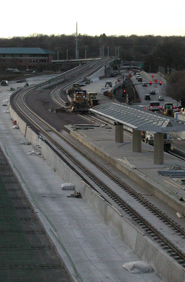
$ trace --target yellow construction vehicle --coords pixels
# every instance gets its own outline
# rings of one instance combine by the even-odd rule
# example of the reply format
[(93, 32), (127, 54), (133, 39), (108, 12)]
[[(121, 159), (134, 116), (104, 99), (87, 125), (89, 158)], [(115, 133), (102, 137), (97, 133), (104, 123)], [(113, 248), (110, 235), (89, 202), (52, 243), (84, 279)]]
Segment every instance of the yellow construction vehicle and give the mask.
[(69, 95), (73, 94), (76, 90), (82, 90), (81, 86), (77, 83), (74, 83), (71, 88), (68, 89), (68, 93)]
[(103, 93), (103, 95), (109, 97), (111, 100), (113, 96), (113, 94), (112, 89), (108, 90), (107, 91)]
[(90, 108), (91, 107), (98, 105), (99, 101), (97, 98), (97, 93), (93, 92), (89, 92), (87, 95), (87, 100)]
[(174, 115), (173, 107), (173, 103), (171, 102), (166, 102), (164, 105), (164, 112), (163, 110), (164, 115), (171, 117), (175, 116)]
[(89, 108), (87, 98), (86, 91), (84, 90), (78, 90), (80, 89), (76, 90), (73, 94), (73, 97), (70, 98), (72, 98), (71, 103), (71, 109), (72, 111), (83, 112), (87, 112)]

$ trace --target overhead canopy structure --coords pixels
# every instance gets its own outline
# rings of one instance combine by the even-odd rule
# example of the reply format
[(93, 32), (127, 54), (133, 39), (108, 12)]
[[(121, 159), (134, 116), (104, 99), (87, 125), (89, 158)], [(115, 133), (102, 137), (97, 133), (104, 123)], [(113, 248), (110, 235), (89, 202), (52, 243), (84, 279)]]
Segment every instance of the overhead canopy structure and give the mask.
[(148, 113), (147, 111), (134, 108), (130, 106), (126, 106), (121, 104), (115, 103), (105, 103), (92, 108), (90, 111), (106, 117), (119, 123), (125, 125), (129, 126), (130, 128), (142, 131), (150, 131), (158, 133), (177, 132), (185, 131), (185, 122), (172, 118), (163, 116), (155, 113)]
[(133, 129), (132, 146), (133, 152), (141, 152), (141, 131), (145, 131), (154, 132), (154, 164), (163, 164), (164, 160), (164, 133), (168, 133), (185, 131), (185, 122), (172, 118), (163, 116), (159, 114), (155, 113), (150, 113), (144, 110), (140, 110), (130, 106), (126, 106), (121, 104), (115, 103), (105, 103), (92, 108), (90, 111), (94, 113), (98, 114), (107, 118), (114, 121), (115, 127), (115, 142), (123, 143), (123, 125), (127, 126)]

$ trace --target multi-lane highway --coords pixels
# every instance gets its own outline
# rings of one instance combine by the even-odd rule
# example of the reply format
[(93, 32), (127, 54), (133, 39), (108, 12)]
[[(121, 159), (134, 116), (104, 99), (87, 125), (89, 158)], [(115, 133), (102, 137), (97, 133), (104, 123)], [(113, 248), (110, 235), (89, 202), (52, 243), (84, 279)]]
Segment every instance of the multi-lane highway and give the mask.
[[(163, 106), (165, 102), (172, 102), (174, 106), (179, 106), (179, 104), (177, 101), (166, 95), (165, 89), (166, 83), (164, 79), (162, 79), (160, 74), (156, 73), (149, 73), (146, 78), (144, 75), (142, 77), (142, 73), (141, 71), (142, 81), (142, 82), (139, 82), (135, 75), (132, 74), (132, 78), (131, 78), (139, 94), (141, 101), (141, 102), (137, 107), (139, 106), (141, 109), (144, 105), (147, 111), (149, 109), (149, 105), (151, 101), (159, 101), (161, 106)], [(150, 94), (151, 100), (145, 100), (145, 96), (146, 94)], [(162, 101), (160, 101), (158, 100), (159, 96), (163, 96), (164, 100)], [(155, 91), (155, 95), (151, 94), (150, 93), (150, 91), (153, 90)], [(143, 81), (144, 82), (148, 83), (146, 85), (148, 86), (143, 86)], [(159, 82), (162, 81), (162, 83), (160, 86)], [(150, 86), (150, 82), (151, 80), (152, 84)]]

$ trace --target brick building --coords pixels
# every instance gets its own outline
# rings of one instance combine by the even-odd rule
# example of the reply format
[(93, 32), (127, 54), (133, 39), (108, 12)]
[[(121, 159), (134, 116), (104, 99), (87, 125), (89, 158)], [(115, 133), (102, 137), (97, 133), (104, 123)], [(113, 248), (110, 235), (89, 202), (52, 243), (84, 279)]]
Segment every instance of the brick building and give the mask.
[(6, 68), (15, 68), (20, 70), (33, 69), (31, 70), (40, 69), (47, 69), (48, 65), (51, 64), (52, 60), (52, 55), (55, 55), (55, 53), (41, 48), (17, 47), (0, 47), (0, 66)]

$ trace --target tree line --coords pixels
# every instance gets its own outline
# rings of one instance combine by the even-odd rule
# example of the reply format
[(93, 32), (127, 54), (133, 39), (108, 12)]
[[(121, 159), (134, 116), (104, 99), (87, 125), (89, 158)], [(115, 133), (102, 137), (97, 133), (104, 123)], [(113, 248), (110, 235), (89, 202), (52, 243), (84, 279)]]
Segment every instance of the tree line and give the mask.
[[(78, 58), (95, 58), (104, 56), (118, 57), (123, 61), (143, 61), (143, 69), (147, 72), (156, 72), (160, 69), (164, 74), (168, 74), (167, 78), (168, 80), (168, 86), (167, 91), (170, 96), (179, 101), (184, 102), (181, 104), (185, 104), (185, 37), (179, 36), (155, 36), (151, 35), (141, 36), (134, 35), (128, 36), (107, 36), (103, 34), (99, 36), (91, 36), (78, 34)], [(50, 35), (52, 36), (37, 34), (33, 34), (32, 36), (26, 37), (0, 38), (0, 47), (38, 47), (55, 52), (53, 59), (59, 59), (63, 60), (76, 58), (76, 34), (68, 35)]]
[[(163, 67), (165, 72), (171, 73), (171, 69), (184, 70), (185, 66), (185, 37), (179, 36), (172, 36), (168, 37), (148, 35), (144, 36), (130, 35), (132, 36), (107, 36), (103, 34), (99, 36), (91, 36), (78, 34), (78, 58), (93, 58), (105, 56), (118, 57), (123, 61), (140, 61), (144, 62), (144, 70), (150, 72), (156, 72), (159, 66)], [(53, 59), (74, 59), (76, 56), (76, 34), (68, 35), (53, 35), (49, 36), (47, 35), (33, 34), (32, 36), (26, 37), (0, 38), (0, 47), (38, 47), (55, 52)]]

